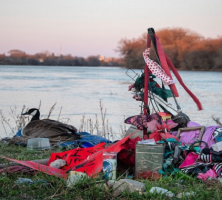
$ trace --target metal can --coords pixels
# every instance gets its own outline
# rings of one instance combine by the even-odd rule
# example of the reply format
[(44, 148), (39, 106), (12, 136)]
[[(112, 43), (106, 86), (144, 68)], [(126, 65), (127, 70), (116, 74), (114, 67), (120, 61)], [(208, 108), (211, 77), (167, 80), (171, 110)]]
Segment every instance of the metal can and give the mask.
[(161, 169), (164, 161), (164, 152), (165, 148), (163, 144), (154, 145), (144, 144), (136, 144), (135, 159), (135, 171), (134, 176), (137, 178), (148, 178), (154, 176), (159, 176), (158, 174), (158, 170)]
[(104, 152), (103, 155), (103, 164), (104, 178), (108, 180), (108, 179), (112, 179), (114, 180), (116, 179), (116, 175), (117, 159), (117, 153), (115, 152)]

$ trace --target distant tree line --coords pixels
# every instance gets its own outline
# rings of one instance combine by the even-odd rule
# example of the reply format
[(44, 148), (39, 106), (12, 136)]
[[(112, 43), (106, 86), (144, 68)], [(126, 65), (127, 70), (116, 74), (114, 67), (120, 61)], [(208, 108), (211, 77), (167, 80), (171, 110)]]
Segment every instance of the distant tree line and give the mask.
[(20, 50), (11, 50), (10, 52), (9, 50), (9, 55), (1, 54), (0, 55), (0, 65), (32, 65), (53, 66), (120, 66), (121, 62), (121, 58), (106, 58), (103, 56), (90, 56), (86, 58), (69, 55), (63, 55), (55, 56), (54, 53), (51, 53), (47, 51), (42, 53), (38, 53), (34, 55), (29, 55)]
[[(181, 70), (191, 70), (214, 71), (222, 71), (222, 36), (215, 39), (205, 38), (196, 33), (186, 29), (180, 28), (166, 28), (156, 32), (159, 38), (164, 50), (167, 55), (171, 60), (175, 67)], [(122, 61), (124, 66), (128, 68), (144, 68), (144, 60), (142, 54), (146, 47), (146, 42), (147, 34), (143, 34), (141, 37), (134, 39), (121, 39), (118, 44), (117, 51), (122, 55), (123, 59)], [(151, 46), (151, 59), (156, 60), (156, 57), (154, 51)]]
[[(206, 38), (196, 33), (186, 29), (180, 28), (167, 28), (157, 31), (156, 33), (159, 37), (165, 52), (177, 69), (184, 70), (221, 71), (222, 71), (222, 36), (217, 38)], [(47, 51), (35, 54), (36, 55), (29, 55), (20, 50), (11, 50), (8, 55), (0, 54), (0, 65), (35, 65), (58, 66), (118, 66), (137, 69), (143, 69), (145, 64), (142, 54), (146, 47), (147, 33), (140, 35), (140, 37), (132, 39), (121, 39), (118, 44), (116, 51), (120, 53), (121, 58), (106, 58), (103, 56), (90, 56), (86, 58), (69, 55), (61, 55), (57, 56), (53, 53)], [(151, 45), (151, 59), (156, 61), (156, 57)]]

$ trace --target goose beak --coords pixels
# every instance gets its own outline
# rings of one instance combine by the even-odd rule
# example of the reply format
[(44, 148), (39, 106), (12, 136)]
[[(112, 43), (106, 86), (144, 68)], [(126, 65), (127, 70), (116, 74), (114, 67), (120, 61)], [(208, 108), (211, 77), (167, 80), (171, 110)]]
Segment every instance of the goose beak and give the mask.
[(20, 115), (29, 115), (29, 113), (27, 112), (23, 113)]

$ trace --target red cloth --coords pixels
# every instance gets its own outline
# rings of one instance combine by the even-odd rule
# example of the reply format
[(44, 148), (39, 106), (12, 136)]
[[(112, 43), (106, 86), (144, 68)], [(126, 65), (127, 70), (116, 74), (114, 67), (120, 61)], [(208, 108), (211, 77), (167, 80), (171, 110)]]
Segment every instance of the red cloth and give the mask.
[(63, 152), (55, 153), (51, 153), (49, 161), (47, 165), (48, 167), (50, 164), (50, 163), (58, 159), (61, 159), (66, 161), (66, 165), (60, 169), (66, 170), (66, 171), (72, 168), (82, 161), (86, 159), (88, 156), (93, 154), (96, 152), (101, 150), (105, 148), (105, 143), (103, 142), (93, 147), (85, 148), (78, 148)]
[[(127, 141), (130, 136), (139, 131), (140, 130), (138, 130), (119, 141), (106, 148), (96, 152), (88, 156), (87, 157), (86, 159), (82, 160), (67, 170), (58, 169), (48, 166), (30, 161), (22, 161), (1, 156), (6, 159), (20, 164), (28, 167), (42, 172), (47, 174), (52, 175), (66, 179), (68, 175), (68, 170), (84, 172), (89, 176), (95, 175), (102, 170), (103, 164), (103, 152), (111, 151), (114, 152), (118, 153), (118, 152), (125, 147), (121, 144), (123, 144)], [(97, 144), (95, 147), (98, 146)]]
[[(156, 44), (159, 57), (161, 64), (162, 67), (166, 74), (172, 79), (172, 78), (169, 67), (168, 67), (166, 59), (165, 54), (162, 47), (158, 37), (155, 33), (154, 35), (156, 40)], [(175, 97), (179, 97), (179, 95), (176, 87), (175, 84), (171, 84), (170, 86), (175, 96)]]
[[(203, 109), (201, 104), (199, 100), (186, 86), (183, 82), (183, 81), (178, 72), (170, 60), (166, 55), (163, 50), (161, 44), (157, 35), (155, 35), (156, 42), (158, 53), (163, 70), (165, 71), (168, 76), (172, 78), (170, 71), (170, 70), (171, 69), (179, 82), (185, 90), (191, 97), (197, 105), (198, 109), (201, 110)], [(178, 97), (179, 95), (176, 88), (175, 84), (171, 84), (170, 86), (175, 96)], [(170, 69), (168, 68), (170, 67)]]
[(8, 166), (10, 167), (6, 167), (2, 169), (0, 169), (0, 174), (5, 173), (13, 174), (14, 173), (20, 173), (18, 172), (23, 173), (27, 173), (31, 174), (36, 170), (32, 169), (28, 168), (29, 167), (21, 166)]
[(64, 170), (58, 169), (52, 167), (37, 163), (30, 161), (24, 161), (8, 158), (4, 156), (1, 157), (4, 158), (13, 162), (17, 163), (21, 165), (26, 166), (32, 169), (34, 169), (38, 171), (42, 171), (42, 172), (47, 174), (57, 176), (55, 177), (67, 178), (68, 175)]
[(138, 130), (128, 136), (117, 142), (108, 147), (107, 148), (97, 152), (87, 157), (88, 158), (82, 161), (78, 164), (72, 168), (72, 171), (76, 171), (83, 172), (87, 173), (88, 176), (92, 176), (95, 175), (102, 170), (103, 166), (103, 152), (109, 152), (109, 151), (118, 153), (119, 152), (124, 148), (123, 144), (128, 140), (128, 138), (136, 132), (140, 131)]
[(185, 90), (191, 97), (197, 105), (197, 106), (199, 110), (203, 110), (202, 106), (199, 100), (186, 86), (183, 81), (178, 72), (168, 57), (165, 55), (167, 60), (167, 62), (174, 74), (179, 82)]
[(158, 140), (159, 142), (162, 138), (165, 139), (170, 138), (174, 138), (178, 141), (180, 140), (175, 136), (165, 131), (169, 130), (168, 131), (173, 128), (177, 126), (178, 124), (173, 122), (172, 120), (168, 119), (166, 124), (164, 121), (162, 124), (158, 123), (157, 120), (152, 120), (151, 122), (147, 122), (147, 126), (149, 129), (155, 131), (149, 135), (149, 139), (154, 139), (156, 143)]
[(136, 143), (142, 140), (138, 137), (135, 138), (131, 139), (128, 139), (123, 145), (124, 148), (118, 153), (118, 160), (122, 163), (128, 166), (134, 166), (135, 162), (135, 151)]
[(160, 132), (156, 131), (155, 131), (149, 135), (149, 139), (154, 139), (156, 143), (157, 142), (160, 141), (162, 137), (161, 138)]

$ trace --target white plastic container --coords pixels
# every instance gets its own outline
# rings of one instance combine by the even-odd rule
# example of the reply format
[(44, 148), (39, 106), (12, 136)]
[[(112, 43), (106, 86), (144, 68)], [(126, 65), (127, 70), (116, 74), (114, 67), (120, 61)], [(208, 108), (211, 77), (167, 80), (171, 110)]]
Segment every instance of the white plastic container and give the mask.
[(47, 149), (51, 148), (49, 140), (49, 138), (31, 138), (33, 139), (28, 139), (27, 145), (27, 149), (32, 150), (40, 150)]
[(103, 170), (105, 178), (105, 179), (109, 179), (110, 181), (110, 179), (115, 180), (116, 178), (116, 174), (117, 160), (117, 156), (116, 152), (104, 152), (103, 155)]

